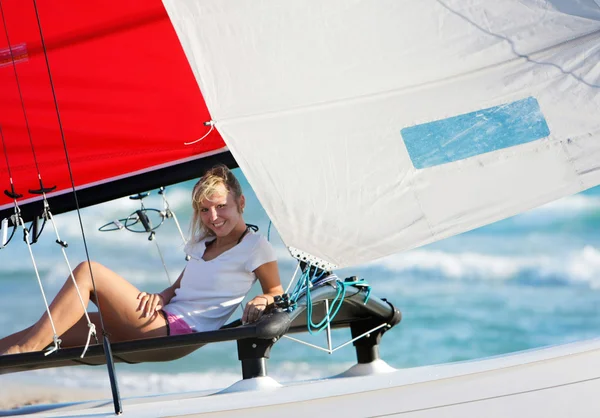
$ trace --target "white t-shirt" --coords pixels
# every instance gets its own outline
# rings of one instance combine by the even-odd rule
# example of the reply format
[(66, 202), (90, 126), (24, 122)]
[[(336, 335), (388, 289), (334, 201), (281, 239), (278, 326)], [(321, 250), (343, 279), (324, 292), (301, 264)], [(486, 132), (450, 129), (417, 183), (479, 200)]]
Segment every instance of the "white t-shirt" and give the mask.
[(163, 310), (181, 317), (196, 332), (215, 330), (223, 325), (242, 301), (257, 279), (253, 271), (262, 265), (276, 260), (276, 255), (270, 243), (261, 235), (249, 231), (244, 237), (240, 243), (209, 261), (204, 261), (202, 257), (206, 249), (206, 243), (215, 239), (211, 237), (196, 243), (188, 243), (183, 250), (191, 257), (187, 264), (179, 288), (175, 290), (175, 295)]

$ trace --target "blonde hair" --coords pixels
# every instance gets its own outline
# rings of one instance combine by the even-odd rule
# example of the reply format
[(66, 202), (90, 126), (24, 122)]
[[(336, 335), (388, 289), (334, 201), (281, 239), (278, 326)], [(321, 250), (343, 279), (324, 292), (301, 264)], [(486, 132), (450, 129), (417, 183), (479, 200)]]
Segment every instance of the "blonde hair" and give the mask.
[(242, 195), (242, 189), (240, 183), (230, 170), (224, 165), (217, 165), (208, 170), (197, 182), (192, 192), (192, 201), (193, 213), (191, 225), (191, 238), (192, 242), (198, 242), (203, 239), (210, 236), (214, 236), (214, 232), (204, 226), (200, 217), (201, 202), (208, 199), (217, 192), (219, 186), (223, 185), (229, 193), (233, 194), (234, 199), (238, 205), (238, 209), (241, 214), (240, 199)]

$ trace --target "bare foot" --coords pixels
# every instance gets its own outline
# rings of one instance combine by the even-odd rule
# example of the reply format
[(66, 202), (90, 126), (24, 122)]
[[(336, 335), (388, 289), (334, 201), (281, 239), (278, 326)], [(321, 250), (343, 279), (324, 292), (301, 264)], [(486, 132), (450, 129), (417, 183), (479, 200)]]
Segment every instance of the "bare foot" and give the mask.
[(16, 345), (9, 347), (7, 350), (1, 353), (0, 354), (1, 355), (6, 355), (17, 354), (22, 353), (27, 351), (23, 351), (20, 346)]

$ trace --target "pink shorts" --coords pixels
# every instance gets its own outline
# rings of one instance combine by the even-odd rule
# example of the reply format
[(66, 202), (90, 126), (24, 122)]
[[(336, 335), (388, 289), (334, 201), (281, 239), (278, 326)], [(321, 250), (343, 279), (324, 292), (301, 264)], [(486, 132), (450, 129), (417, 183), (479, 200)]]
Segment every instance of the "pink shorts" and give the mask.
[(195, 332), (185, 321), (182, 317), (172, 314), (164, 310), (160, 311), (165, 319), (167, 328), (167, 336), (176, 335), (180, 335), (187, 334)]

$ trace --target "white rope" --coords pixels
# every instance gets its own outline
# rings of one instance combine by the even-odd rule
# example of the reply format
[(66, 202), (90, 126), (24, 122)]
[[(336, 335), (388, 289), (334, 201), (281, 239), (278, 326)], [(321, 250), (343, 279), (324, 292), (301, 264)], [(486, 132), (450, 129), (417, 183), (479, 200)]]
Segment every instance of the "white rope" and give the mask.
[(80, 357), (80, 358), (84, 358), (85, 354), (86, 353), (89, 346), (90, 340), (93, 334), (96, 339), (97, 342), (95, 324), (91, 322), (88, 322), (88, 327), (90, 328), (88, 334), (86, 343), (83, 351)]
[(61, 341), (58, 336), (56, 330), (55, 325), (52, 318), (47, 300), (40, 277), (39, 273), (31, 247), (29, 240), (29, 232), (25, 226), (23, 219), (19, 216), (17, 220), (23, 228), (25, 237), (25, 241), (27, 245), (35, 272), (42, 295), (48, 316), (53, 332), (53, 336), (54, 348), (47, 352), (45, 355), (47, 355), (57, 350), (58, 350)]
[(327, 349), (298, 339), (291, 337), (287, 335), (283, 335), (282, 337), (307, 346), (326, 352), (330, 354), (332, 353), (331, 351)]
[(207, 137), (213, 130), (215, 125), (215, 122), (213, 121), (208, 121), (210, 122), (205, 122), (205, 125), (210, 125), (210, 128), (208, 132), (202, 137), (201, 138), (191, 142), (184, 143), (184, 145), (191, 145), (201, 141)]
[(173, 211), (169, 212), (172, 214), (174, 221), (179, 232), (183, 242), (184, 242), (184, 245), (187, 244), (187, 240), (184, 235), (181, 228), (177, 218), (174, 212)]
[(48, 221), (50, 221), (57, 238), (57, 243), (61, 246), (61, 250), (69, 271), (70, 277), (76, 290), (78, 296), (85, 315), (86, 319), (88, 323), (89, 330), (86, 344), (82, 353), (81, 358), (83, 358), (88, 348), (91, 337), (93, 335), (97, 342), (95, 326), (91, 321), (89, 316), (78, 286), (76, 281), (74, 277), (73, 270), (67, 256), (66, 252), (59, 235), (58, 229), (56, 225), (53, 217), (50, 211), (46, 207), (46, 213)]
[(292, 277), (284, 293), (288, 293), (289, 290), (291, 286), (294, 282), (296, 275), (300, 267), (300, 261), (298, 261), (296, 268)]
[(184, 235), (181, 228), (180, 223), (179, 223), (174, 211), (172, 210), (171, 210), (170, 206), (166, 197), (166, 191), (164, 188), (162, 191), (163, 207), (166, 217), (168, 217), (172, 216), (184, 244), (184, 245), (187, 244), (187, 240)]
[(357, 337), (342, 344), (333, 349), (332, 352), (333, 352), (351, 343), (375, 331), (389, 325), (386, 323), (382, 323), (382, 324), (358, 336)]
[(304, 341), (285, 335), (281, 337), (286, 338), (298, 343), (326, 352), (330, 354), (363, 337), (375, 331), (388, 325), (386, 322), (380, 325), (346, 342), (332, 349), (330, 344), (328, 348), (324, 348)]
[(156, 238), (156, 233), (155, 235), (153, 231), (150, 239), (154, 241), (157, 249), (164, 269), (168, 279), (169, 284), (171, 285), (173, 284), (170, 276), (161, 250)]
[(54, 334), (53, 339), (54, 346), (48, 350), (44, 353), (44, 356), (47, 356), (56, 351), (60, 348), (60, 345), (62, 341), (55, 332), (55, 336)]
[(331, 326), (331, 322), (329, 306), (329, 300), (325, 298), (325, 310), (327, 319), (326, 330), (327, 344), (328, 348), (332, 353), (332, 345)]

